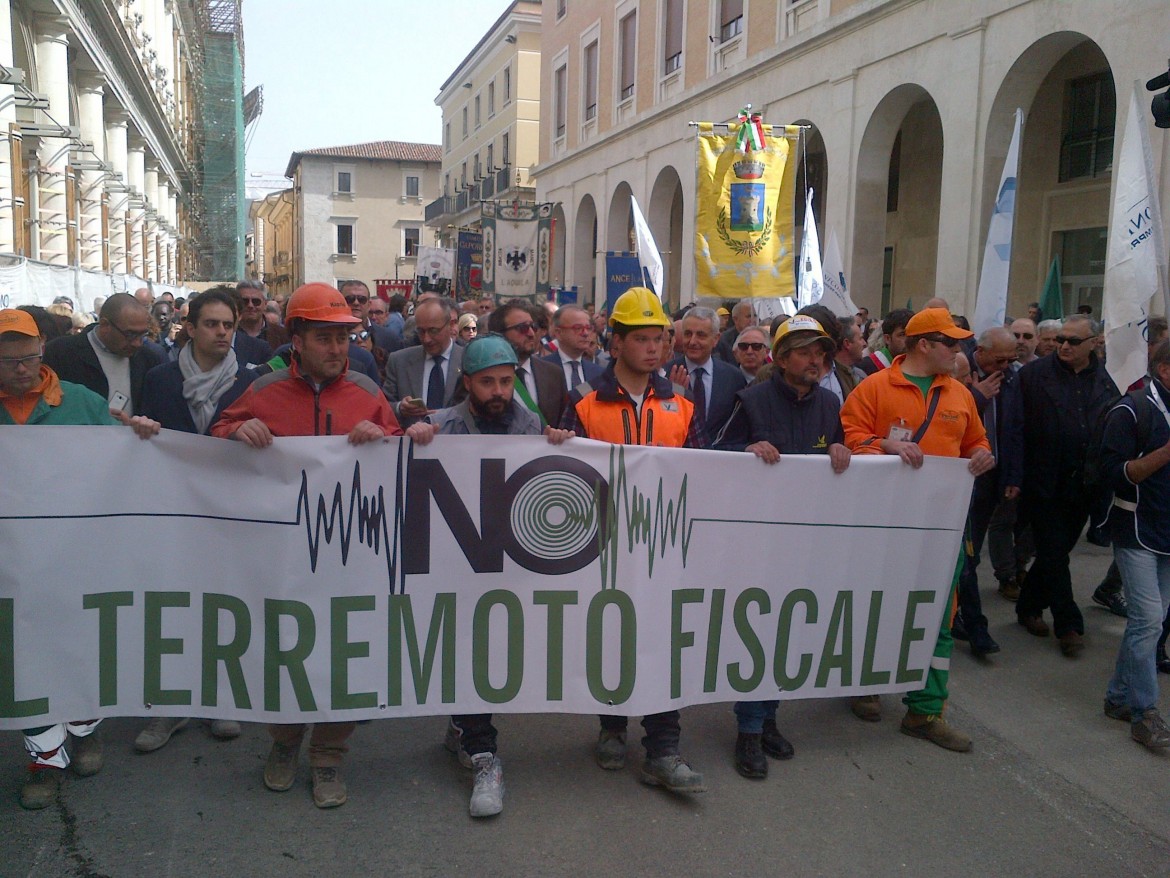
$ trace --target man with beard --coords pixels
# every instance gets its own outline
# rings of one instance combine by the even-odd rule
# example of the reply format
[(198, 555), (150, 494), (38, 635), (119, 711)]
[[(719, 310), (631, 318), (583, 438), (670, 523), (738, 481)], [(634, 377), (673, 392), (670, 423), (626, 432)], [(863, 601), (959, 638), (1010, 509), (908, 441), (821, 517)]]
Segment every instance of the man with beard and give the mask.
[[(844, 472), (850, 461), (839, 417), (840, 404), (834, 393), (819, 384), (825, 358), (832, 355), (836, 346), (817, 320), (800, 313), (778, 327), (773, 352), (774, 367), (769, 378), (738, 392), (736, 405), (721, 438), (717, 439), (716, 448), (749, 451), (768, 464), (778, 463), (783, 455), (823, 454), (829, 457), (834, 473)], [(779, 732), (776, 723), (777, 700), (736, 702), (738, 733), (734, 757), (736, 770), (746, 778), (766, 778), (769, 764), (764, 754), (777, 759), (789, 759), (795, 754), (792, 744)]]
[[(515, 369), (518, 361), (512, 346), (499, 335), (487, 335), (470, 340), (464, 351), (462, 381), (467, 397), (459, 404), (433, 413), (424, 421), (412, 424), (405, 434), (420, 445), (429, 444), (435, 435), (539, 435), (543, 432), (552, 444), (560, 444), (575, 434), (570, 431), (549, 427), (542, 429), (540, 419), (514, 396)], [(492, 714), (452, 716), (444, 745), (458, 755), (462, 764), (476, 771), (469, 809), (472, 817), (491, 816), (502, 812), (504, 789), (501, 760), (497, 756), (497, 730), (492, 724)]]

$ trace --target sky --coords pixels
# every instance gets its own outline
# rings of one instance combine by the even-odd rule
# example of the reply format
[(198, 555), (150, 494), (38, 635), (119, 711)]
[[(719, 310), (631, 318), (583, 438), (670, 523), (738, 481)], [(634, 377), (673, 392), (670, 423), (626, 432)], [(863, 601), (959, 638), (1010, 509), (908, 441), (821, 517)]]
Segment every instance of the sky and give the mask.
[(246, 91), (263, 84), (264, 108), (261, 116), (248, 130), (246, 165), (249, 176), (258, 172), (282, 175), (293, 151), (382, 140), (441, 143), (441, 112), (434, 102), (441, 85), (510, 4), (509, 0), (258, 0), (243, 0)]

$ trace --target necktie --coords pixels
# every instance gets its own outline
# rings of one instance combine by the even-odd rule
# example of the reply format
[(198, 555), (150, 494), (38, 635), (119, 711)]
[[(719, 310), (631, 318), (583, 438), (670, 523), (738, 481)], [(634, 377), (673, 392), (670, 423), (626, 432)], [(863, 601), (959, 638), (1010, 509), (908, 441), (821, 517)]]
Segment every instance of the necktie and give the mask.
[(692, 374), (692, 391), (693, 401), (696, 409), (702, 416), (706, 416), (707, 403), (704, 379), (705, 371), (704, 367), (697, 367)]
[(433, 365), (428, 381), (428, 385), (426, 401), (428, 409), (441, 409), (444, 403), (445, 383), (442, 369), (444, 357), (440, 354), (432, 357)]
[(581, 382), (581, 374), (579, 364), (575, 359), (571, 363), (571, 385), (569, 389), (571, 390), (577, 387)]

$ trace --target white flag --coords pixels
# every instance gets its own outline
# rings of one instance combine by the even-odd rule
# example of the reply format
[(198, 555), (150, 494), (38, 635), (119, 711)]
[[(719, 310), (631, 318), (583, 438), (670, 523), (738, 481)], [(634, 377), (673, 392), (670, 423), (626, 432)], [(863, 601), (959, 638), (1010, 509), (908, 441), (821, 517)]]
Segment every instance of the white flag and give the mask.
[(652, 290), (661, 298), (663, 294), (663, 265), (660, 253), (649, 228), (635, 198), (631, 197), (631, 206), (634, 225), (639, 263), (644, 275), (648, 277)]
[(971, 323), (972, 330), (978, 334), (989, 328), (1004, 325), (1006, 312), (1019, 156), (1023, 111), (1017, 107), (1013, 132), (1004, 165), (996, 200), (989, 223), (974, 313)]
[(1144, 107), (1139, 98), (1139, 84), (1135, 82), (1119, 156), (1114, 168), (1115, 192), (1111, 211), (1104, 281), (1103, 317), (1105, 325), (1107, 370), (1121, 392), (1147, 373), (1147, 347), (1145, 332), (1151, 298), (1161, 290), (1165, 296), (1165, 258), (1163, 234)]
[(849, 296), (835, 229), (830, 229), (825, 250), (823, 269), (823, 278), (824, 286), (821, 302), (840, 317), (854, 317), (858, 309)]
[(798, 288), (798, 309), (819, 302), (822, 296), (824, 284), (819, 241), (813, 209), (814, 192), (811, 188), (807, 190), (804, 227), (800, 257), (800, 268)]

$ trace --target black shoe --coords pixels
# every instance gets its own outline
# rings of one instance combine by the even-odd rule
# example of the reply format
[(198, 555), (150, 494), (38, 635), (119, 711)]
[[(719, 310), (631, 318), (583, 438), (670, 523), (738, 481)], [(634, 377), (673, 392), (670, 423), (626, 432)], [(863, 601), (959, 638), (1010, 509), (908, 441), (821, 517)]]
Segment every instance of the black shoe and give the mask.
[(786, 760), (794, 757), (794, 747), (778, 730), (774, 719), (765, 720), (761, 737), (761, 743), (763, 752), (775, 759)]
[(1127, 601), (1121, 589), (1114, 589), (1101, 585), (1092, 593), (1092, 601), (1105, 608), (1115, 615), (1127, 619)]
[(992, 638), (986, 628), (980, 628), (970, 633), (969, 644), (972, 654), (977, 657), (981, 657), (1000, 652), (1002, 647)]
[(965, 642), (969, 640), (968, 632), (959, 615), (956, 615), (952, 623), (951, 634), (953, 639)]
[(1158, 650), (1156, 656), (1156, 664), (1158, 672), (1170, 674), (1170, 657), (1168, 657), (1164, 648)]
[(735, 768), (743, 776), (747, 778), (766, 778), (768, 771), (768, 763), (761, 748), (761, 734), (739, 733), (737, 739), (735, 750)]

